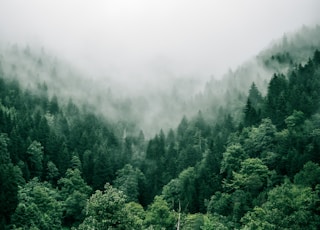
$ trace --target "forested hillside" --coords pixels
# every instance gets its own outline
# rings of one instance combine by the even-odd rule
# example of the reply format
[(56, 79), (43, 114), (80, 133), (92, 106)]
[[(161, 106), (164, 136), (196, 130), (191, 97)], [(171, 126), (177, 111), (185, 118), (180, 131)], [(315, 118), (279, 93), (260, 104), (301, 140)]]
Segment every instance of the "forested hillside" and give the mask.
[[(271, 55), (267, 52), (260, 55), (262, 63), (275, 73), (256, 83), (251, 81), (248, 93), (239, 97), (231, 96), (213, 110), (208, 109), (196, 111), (197, 116), (183, 116), (178, 126), (166, 131), (161, 130), (150, 139), (144, 137), (144, 132), (127, 132), (122, 123), (112, 121), (96, 112), (91, 105), (79, 105), (71, 100), (62, 100), (48, 89), (49, 85), (41, 83), (30, 88), (21, 86), (19, 78), (11, 79), (4, 70), (0, 72), (0, 221), (1, 229), (208, 229), (320, 229), (320, 223), (320, 85), (320, 51), (308, 47), (309, 58), (296, 58), (298, 53), (287, 51)], [(195, 100), (204, 99), (205, 93)], [(261, 88), (266, 81), (266, 89)], [(210, 88), (209, 82), (206, 89)]]
[(314, 50), (320, 48), (320, 26), (313, 27), (303, 27), (295, 32), (286, 34), (281, 39), (273, 41), (262, 51), (236, 68), (229, 71), (223, 76), (202, 77), (194, 74), (182, 75), (169, 72), (162, 73), (154, 72), (155, 78), (154, 83), (129, 80), (125, 85), (120, 85), (115, 80), (116, 76), (109, 76), (107, 72), (101, 76), (83, 71), (53, 52), (44, 48), (33, 45), (9, 44), (0, 44), (0, 71), (5, 79), (16, 79), (22, 88), (32, 91), (37, 89), (41, 85), (47, 88), (48, 96), (56, 95), (61, 104), (66, 104), (71, 97), (73, 103), (79, 107), (84, 105), (94, 113), (101, 115), (108, 120), (122, 125), (122, 129), (126, 129), (127, 133), (136, 135), (142, 129), (147, 138), (151, 137), (161, 129), (167, 132), (178, 125), (183, 116), (194, 117), (200, 109), (205, 119), (213, 123), (219, 122), (224, 115), (230, 113), (238, 124), (242, 118), (242, 109), (245, 105), (248, 91), (253, 81), (265, 97), (267, 88), (273, 73), (287, 73), (288, 69), (299, 63), (305, 64), (313, 54)]
[[(142, 128), (148, 136), (152, 136), (162, 128), (168, 129), (177, 125), (183, 114), (191, 115), (196, 113), (199, 109), (194, 102), (195, 109), (189, 105), (195, 93), (199, 91), (203, 86), (203, 82), (196, 78), (198, 76), (165, 76), (159, 73), (157, 82), (152, 84), (139, 81), (135, 82), (131, 80), (125, 84), (119, 84), (116, 80), (117, 76), (111, 77), (106, 74), (100, 75), (88, 73), (80, 68), (73, 65), (69, 62), (42, 47), (25, 45), (11, 44), (4, 44), (0, 43), (0, 71), (5, 79), (13, 79), (17, 80), (22, 88), (32, 91), (38, 89), (40, 84), (47, 89), (47, 93), (49, 97), (56, 95), (61, 104), (66, 104), (69, 98), (72, 98), (73, 103), (80, 107), (84, 106), (89, 107), (92, 112), (102, 115), (109, 121), (120, 124), (127, 129), (127, 133), (138, 133)], [(169, 85), (166, 79), (170, 78)], [(159, 120), (155, 124), (154, 120)]]
[(245, 62), (237, 68), (233, 70), (230, 69), (221, 79), (217, 79), (213, 78), (207, 82), (204, 90), (197, 95), (192, 106), (197, 107), (203, 111), (204, 115), (208, 113), (207, 119), (217, 123), (217, 118), (221, 117), (224, 113), (231, 113), (236, 122), (240, 122), (242, 117), (242, 110), (245, 105), (250, 87), (253, 81), (264, 97), (266, 95), (269, 82), (274, 73), (280, 73), (287, 74), (288, 70), (298, 64), (305, 64), (312, 55), (315, 50), (320, 48), (320, 26), (312, 27), (308, 27), (304, 26), (299, 30), (293, 33), (287, 33), (280, 39), (272, 42), (262, 51), (255, 57)]

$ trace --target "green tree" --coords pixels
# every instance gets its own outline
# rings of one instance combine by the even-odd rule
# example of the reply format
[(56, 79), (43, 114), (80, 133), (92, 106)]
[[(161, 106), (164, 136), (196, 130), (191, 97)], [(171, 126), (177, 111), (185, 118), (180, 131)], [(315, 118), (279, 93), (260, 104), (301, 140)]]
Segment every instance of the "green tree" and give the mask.
[(263, 98), (255, 83), (252, 83), (250, 88), (248, 98), (251, 102), (253, 107), (257, 110), (261, 109), (263, 101)]
[(59, 108), (57, 96), (55, 94), (51, 99), (51, 101), (49, 103), (49, 112), (52, 114), (57, 114), (59, 112)]
[(87, 200), (91, 192), (91, 188), (87, 185), (83, 179), (82, 179), (80, 170), (77, 168), (73, 169), (68, 169), (66, 173), (64, 178), (61, 178), (58, 182), (60, 189), (60, 193), (63, 201), (64, 221), (65, 225), (70, 226), (73, 224), (76, 225), (80, 224), (83, 220), (85, 215), (84, 210)]
[(8, 151), (8, 145), (9, 139), (7, 135), (2, 133), (0, 135), (0, 164), (7, 164), (11, 162), (10, 153)]
[(175, 218), (174, 213), (170, 210), (166, 201), (160, 196), (156, 196), (153, 202), (148, 208), (146, 212), (146, 215), (144, 224), (146, 228), (155, 229), (155, 230), (168, 229), (174, 229), (175, 225)]
[(268, 92), (266, 98), (266, 116), (270, 118), (271, 119), (273, 124), (274, 124), (279, 128), (283, 128), (284, 126), (284, 120), (285, 118), (288, 114), (287, 102), (287, 98), (288, 92), (287, 93), (288, 85), (288, 81), (284, 75), (282, 74), (274, 74), (274, 75), (270, 82), (269, 81)]
[(257, 194), (260, 190), (267, 186), (268, 179), (269, 175), (269, 171), (267, 166), (263, 164), (263, 163), (260, 159), (256, 158), (249, 158), (241, 162), (241, 168), (239, 172), (240, 173), (234, 172), (233, 173), (233, 177), (232, 182), (230, 186), (234, 189), (240, 189), (253, 193)]
[(130, 164), (126, 164), (122, 169), (118, 170), (116, 174), (117, 176), (113, 183), (113, 186), (118, 189), (122, 191), (126, 195), (128, 203), (129, 202), (138, 202), (138, 201), (140, 194), (145, 182), (145, 178), (143, 174), (139, 169), (135, 168), (133, 168)]
[(252, 83), (251, 88), (250, 86), (249, 94), (247, 99), (247, 103), (244, 110), (244, 124), (245, 126), (249, 126), (257, 124), (261, 119), (261, 112), (263, 104), (263, 98), (261, 95), (261, 94), (255, 84), (256, 83)]
[(233, 229), (235, 228), (233, 223), (228, 220), (227, 219), (226, 217), (217, 215), (212, 215), (208, 214), (210, 215), (204, 215), (204, 223), (202, 227), (200, 228), (203, 230), (224, 230)]
[(34, 144), (39, 143), (43, 146), (45, 146), (47, 143), (49, 139), (50, 133), (50, 128), (48, 124), (48, 120), (47, 120), (46, 116), (41, 116), (40, 120), (35, 122), (37, 122), (37, 127), (35, 136), (35, 140), (37, 140)]
[(61, 229), (62, 227), (61, 223), (62, 217), (62, 205), (58, 192), (49, 185), (51, 184), (39, 182), (38, 178), (34, 178), (22, 187), (19, 190), (18, 199), (19, 197), (19, 203), (12, 217), (12, 224), (18, 228), (27, 229), (35, 228), (42, 229)]
[(316, 204), (319, 200), (318, 195), (309, 187), (298, 186), (286, 181), (283, 185), (273, 188), (268, 194), (268, 200), (260, 207), (255, 207), (253, 211), (248, 212), (242, 219), (243, 229), (319, 229), (320, 225), (320, 219), (316, 211)]
[[(267, 188), (269, 179), (271, 172), (269, 172), (268, 168), (260, 159), (256, 158), (249, 158), (241, 162), (241, 167), (239, 172), (233, 172), (233, 176), (231, 180), (223, 180), (225, 190), (229, 192), (229, 194), (223, 194), (218, 197), (212, 197), (216, 199), (211, 199), (214, 203), (210, 206), (217, 205), (213, 210), (219, 209), (218, 214), (225, 214), (228, 209), (227, 205), (231, 202), (232, 212), (231, 217), (236, 224), (244, 214), (248, 211), (256, 204), (261, 204), (264, 200), (264, 195), (263, 190)], [(224, 210), (224, 213), (220, 212)]]
[(193, 213), (197, 211), (198, 209), (197, 191), (195, 186), (196, 180), (196, 173), (194, 167), (189, 167), (180, 173), (178, 178), (172, 180), (166, 185), (163, 188), (162, 195), (163, 193), (163, 198), (167, 201), (171, 208), (178, 210), (178, 206), (180, 202), (182, 210), (186, 211), (188, 210)]
[(142, 206), (138, 203), (134, 202), (130, 202), (125, 204), (125, 209), (129, 216), (129, 219), (132, 219), (132, 228), (135, 229), (143, 229), (143, 224), (145, 217), (145, 211)]
[(203, 225), (204, 225), (204, 215), (199, 213), (195, 213), (197, 214), (189, 214), (184, 218), (182, 226), (182, 229), (187, 230), (201, 230)]
[(272, 152), (274, 149), (276, 131), (276, 127), (273, 125), (271, 120), (267, 118), (262, 120), (260, 125), (257, 127), (253, 127), (249, 133), (247, 138), (245, 140), (244, 146), (243, 146), (245, 150), (249, 155), (251, 157), (260, 157), (262, 153), (267, 152)]
[(133, 229), (133, 220), (129, 218), (131, 217), (128, 212), (125, 206), (125, 202), (126, 198), (122, 191), (117, 190), (107, 183), (104, 191), (97, 190), (90, 198), (87, 203), (86, 210), (86, 216), (83, 222), (79, 227), (80, 230), (85, 229), (93, 229), (102, 230), (106, 229), (110, 230), (115, 229), (122, 229), (124, 230)]
[(291, 131), (292, 131), (301, 125), (304, 121), (304, 116), (303, 112), (294, 110), (292, 114), (293, 115), (288, 116), (285, 120), (285, 122), (290, 132)]
[(10, 155), (7, 148), (8, 144), (7, 144), (9, 140), (5, 134), (0, 134), (0, 193), (0, 225), (10, 224), (10, 217), (13, 212), (17, 206), (18, 202), (18, 185), (22, 185), (23, 180), (22, 177), (22, 173), (19, 167), (13, 165), (10, 158)]
[(232, 212), (232, 197), (231, 195), (227, 193), (223, 193), (219, 191), (212, 196), (208, 204), (207, 208), (207, 212), (210, 214), (219, 214), (217, 215), (227, 216), (231, 214)]
[(171, 179), (176, 177), (178, 173), (177, 168), (178, 149), (174, 132), (172, 129), (170, 129), (167, 136), (166, 141), (167, 145), (165, 159), (166, 169), (164, 175), (165, 180), (166, 182), (171, 180)]
[(82, 171), (82, 164), (77, 153), (76, 153), (72, 156), (71, 161), (71, 168), (74, 169), (79, 169), (77, 170)]
[(184, 136), (189, 125), (189, 122), (187, 118), (185, 117), (187, 116), (184, 116), (181, 121), (177, 129), (177, 137), (178, 141), (182, 144), (183, 144), (185, 143), (181, 143), (184, 138)]
[(110, 153), (106, 150), (104, 146), (100, 146), (96, 155), (95, 154), (93, 173), (93, 179), (92, 177), (93, 183), (93, 188), (96, 189), (101, 189), (103, 188), (105, 183), (112, 180), (113, 168), (112, 161)]
[(316, 186), (320, 184), (320, 165), (312, 162), (307, 162), (304, 166), (302, 170), (294, 176), (294, 183), (298, 185), (302, 185), (308, 187), (310, 187), (314, 189), (316, 188)]
[(301, 111), (308, 117), (309, 117), (318, 111), (319, 105), (320, 95), (319, 91), (320, 83), (320, 77), (318, 55), (319, 51), (315, 51), (313, 58), (308, 60), (308, 62), (304, 65), (300, 65), (291, 72), (289, 76), (289, 97), (288, 99), (290, 103), (290, 112), (295, 111), (293, 110)]
[(52, 161), (49, 161), (47, 164), (46, 175), (47, 173), (46, 178), (51, 184), (55, 185), (57, 181), (59, 174), (60, 174), (59, 171), (56, 166)]
[[(177, 178), (176, 179), (172, 179), (169, 183), (164, 186), (162, 192), (163, 197), (167, 202), (170, 208), (173, 209), (178, 210), (179, 208), (179, 204), (181, 199), (182, 187), (181, 181)], [(181, 204), (180, 205), (181, 207)]]
[(83, 176), (86, 181), (89, 185), (92, 185), (93, 176), (94, 162), (94, 158), (93, 154), (91, 150), (86, 150), (83, 155)]
[(223, 158), (221, 162), (221, 166), (220, 173), (222, 173), (226, 174), (226, 178), (231, 178), (232, 176), (233, 171), (237, 171), (241, 168), (240, 167), (241, 162), (247, 158), (248, 158), (248, 156), (240, 144), (234, 144), (230, 146), (229, 146), (223, 154)]
[(246, 126), (250, 126), (254, 125), (258, 122), (260, 118), (259, 115), (256, 110), (252, 105), (251, 100), (248, 98), (244, 111), (244, 125)]
[(36, 177), (41, 177), (43, 168), (43, 148), (40, 142), (36, 141), (33, 141), (30, 145), (27, 150), (27, 161), (30, 173), (31, 178)]
[(147, 204), (151, 202), (155, 195), (159, 194), (163, 185), (169, 181), (165, 178), (166, 172), (166, 162), (165, 135), (161, 129), (160, 134), (155, 135), (155, 137), (149, 141), (146, 153), (146, 160), (143, 167), (143, 172), (146, 177), (146, 190), (148, 191), (144, 196)]

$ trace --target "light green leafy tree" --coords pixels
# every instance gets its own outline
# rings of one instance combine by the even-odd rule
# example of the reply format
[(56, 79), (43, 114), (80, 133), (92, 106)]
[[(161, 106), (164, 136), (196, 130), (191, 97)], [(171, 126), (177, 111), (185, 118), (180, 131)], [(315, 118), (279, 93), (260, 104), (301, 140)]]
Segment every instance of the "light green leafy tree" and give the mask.
[(63, 201), (64, 217), (64, 222), (68, 227), (73, 223), (76, 225), (82, 222), (85, 214), (84, 209), (86, 205), (87, 200), (91, 192), (91, 188), (87, 185), (81, 176), (81, 173), (78, 168), (73, 169), (68, 169), (66, 173), (64, 178), (61, 178), (58, 182), (60, 189), (60, 193)]
[(288, 116), (285, 120), (285, 124), (286, 122), (287, 127), (291, 132), (299, 126), (304, 122), (304, 114), (303, 112), (294, 110), (292, 114), (293, 115)]
[(107, 230), (118, 229), (127, 230), (134, 229), (133, 221), (126, 208), (125, 205), (126, 198), (122, 191), (112, 187), (111, 185), (107, 183), (104, 188), (104, 191), (97, 190), (90, 198), (87, 203), (86, 208), (86, 216), (83, 222), (79, 227), (80, 230), (90, 230), (88, 229)]
[(269, 151), (269, 152), (274, 150), (274, 146), (276, 131), (276, 127), (271, 123), (273, 122), (269, 119), (267, 118), (262, 120), (260, 125), (257, 127), (253, 127), (251, 131), (250, 133), (249, 131), (249, 137), (245, 140), (244, 149), (249, 155), (249, 157), (260, 157), (260, 155), (264, 152)]
[(169, 209), (169, 207), (167, 203), (163, 198), (162, 196), (156, 196), (153, 202), (148, 208), (146, 212), (146, 215), (144, 223), (145, 227), (149, 229), (159, 230), (166, 229), (168, 230), (175, 229), (176, 219), (173, 212)]
[(182, 229), (185, 230), (200, 230), (204, 224), (204, 215), (199, 213), (195, 213), (197, 214), (188, 214), (184, 219), (182, 225)]
[(49, 230), (52, 229), (61, 229), (62, 211), (62, 203), (60, 199), (58, 191), (52, 188), (50, 184), (45, 182), (40, 182), (36, 177), (20, 188), (18, 193), (19, 203), (12, 217), (12, 222), (16, 227), (24, 229), (38, 228), (39, 229)]
[(233, 178), (230, 185), (229, 183), (226, 187), (230, 187), (236, 190), (239, 189), (244, 190), (248, 192), (255, 193), (259, 192), (263, 187), (267, 186), (268, 179), (269, 173), (268, 167), (258, 158), (249, 158), (247, 159), (241, 163), (241, 168), (239, 172), (240, 173), (234, 172), (233, 173)]
[[(239, 172), (233, 172), (233, 178), (230, 180), (224, 180), (224, 186), (226, 190), (230, 194), (219, 195), (221, 196), (212, 197), (211, 202), (214, 202), (208, 207), (213, 207), (216, 203), (218, 206), (212, 209), (219, 211), (216, 213), (225, 215), (232, 207), (232, 211), (231, 213), (233, 221), (237, 223), (244, 214), (251, 209), (254, 204), (263, 202), (263, 193), (264, 189), (267, 188), (269, 179), (271, 174), (266, 165), (258, 158), (249, 158), (242, 162)], [(229, 202), (232, 205), (228, 206)], [(262, 197), (258, 197), (261, 195)]]
[(234, 229), (234, 224), (227, 219), (227, 217), (218, 215), (216, 214), (206, 214), (208, 215), (204, 215), (203, 217), (204, 223), (203, 221), (203, 226), (200, 227), (201, 230), (223, 230)]
[(248, 212), (241, 220), (243, 224), (243, 229), (319, 229), (320, 225), (320, 220), (316, 210), (316, 203), (319, 202), (319, 196), (309, 187), (304, 187), (295, 185), (287, 181), (285, 183), (271, 190), (268, 194), (268, 200), (260, 207), (255, 207), (253, 211)]
[(232, 172), (234, 171), (238, 171), (240, 168), (240, 166), (241, 162), (247, 158), (248, 158), (248, 156), (240, 144), (234, 144), (230, 146), (229, 146), (223, 154), (223, 158), (221, 162), (221, 167), (220, 172), (226, 174), (226, 178), (230, 178), (232, 176)]
[(135, 229), (143, 229), (143, 224), (145, 217), (146, 214), (144, 209), (143, 208), (139, 203), (134, 202), (130, 202), (125, 204), (125, 209), (129, 216), (129, 219), (132, 219), (132, 228)]

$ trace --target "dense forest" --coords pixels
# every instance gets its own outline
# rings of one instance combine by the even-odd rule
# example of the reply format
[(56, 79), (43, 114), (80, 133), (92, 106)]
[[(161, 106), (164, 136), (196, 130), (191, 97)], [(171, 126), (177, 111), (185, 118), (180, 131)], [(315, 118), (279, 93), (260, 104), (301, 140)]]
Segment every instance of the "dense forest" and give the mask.
[(46, 83), (39, 83), (36, 88), (29, 89), (21, 86), (18, 80), (6, 77), (5, 71), (0, 71), (0, 229), (203, 229), (320, 229), (320, 52), (315, 50), (306, 62), (298, 62), (289, 51), (270, 55), (264, 65), (286, 66), (286, 72), (275, 72), (267, 83), (266, 93), (262, 93), (256, 83), (252, 82), (241, 109), (241, 114), (233, 113), (235, 109), (226, 105), (215, 113), (216, 119), (210, 118), (208, 111), (197, 111), (196, 115), (191, 117), (184, 116), (177, 127), (166, 131), (161, 130), (151, 138), (145, 138), (143, 131), (137, 132), (127, 132), (123, 125), (106, 119), (88, 105), (80, 106), (72, 101), (62, 102), (59, 97), (50, 93)]

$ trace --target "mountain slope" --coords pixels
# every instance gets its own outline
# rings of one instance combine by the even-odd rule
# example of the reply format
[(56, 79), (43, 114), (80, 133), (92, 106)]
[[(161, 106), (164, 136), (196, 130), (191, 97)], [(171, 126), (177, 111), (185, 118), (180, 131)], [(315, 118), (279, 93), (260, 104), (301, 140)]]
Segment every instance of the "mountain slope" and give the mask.
[[(80, 106), (85, 105), (88, 109), (104, 116), (109, 120), (122, 123), (127, 132), (137, 133), (142, 129), (146, 135), (150, 137), (161, 129), (167, 130), (171, 127), (177, 126), (182, 116), (195, 116), (200, 109), (206, 118), (215, 121), (221, 112), (233, 113), (235, 119), (239, 120), (241, 116), (241, 110), (245, 103), (247, 93), (253, 81), (264, 96), (266, 92), (268, 83), (274, 72), (286, 73), (289, 67), (297, 63), (306, 63), (308, 58), (312, 55), (313, 50), (320, 47), (319, 34), (320, 28), (317, 26), (313, 28), (304, 27), (296, 32), (286, 35), (278, 41), (274, 41), (268, 48), (236, 69), (225, 74), (220, 80), (212, 79), (205, 84), (196, 76), (182, 77), (177, 77), (165, 82), (155, 82), (153, 86), (147, 84), (142, 92), (135, 92), (135, 86), (121, 86), (109, 77), (98, 78), (79, 71), (76, 67), (65, 61), (58, 59), (44, 50), (36, 47), (29, 47), (21, 48), (16, 45), (2, 45), (0, 59), (0, 68), (4, 76), (11, 79), (17, 79), (24, 88), (37, 89), (41, 84), (48, 88), (49, 97), (56, 95), (65, 105), (71, 97), (73, 102)], [(130, 93), (125, 87), (131, 87)]]
[[(225, 80), (221, 80), (219, 85), (208, 85), (206, 90), (212, 90), (211, 94), (215, 95), (217, 89), (225, 85), (231, 87), (209, 100), (209, 93), (193, 98), (186, 106), (197, 115), (190, 117), (184, 116), (177, 127), (165, 132), (161, 130), (151, 138), (145, 139), (143, 132), (132, 133), (121, 123), (107, 122), (105, 116), (99, 116), (92, 106), (79, 103), (80, 107), (70, 101), (65, 102), (55, 95), (54, 88), (44, 84), (27, 85), (22, 79), (31, 79), (33, 71), (37, 71), (41, 68), (28, 72), (28, 61), (35, 63), (31, 54), (18, 52), (14, 57), (21, 57), (21, 65), (13, 66), (6, 61), (0, 74), (0, 201), (1, 206), (0, 225), (12, 229), (73, 229), (106, 229), (110, 228), (125, 229), (175, 229), (178, 222), (182, 229), (252, 229), (256, 228), (305, 229), (320, 229), (319, 209), (320, 147), (320, 52), (306, 43), (305, 52), (313, 55), (303, 58), (292, 40), (291, 48), (280, 53), (278, 48), (270, 54), (266, 51), (259, 56), (261, 69), (275, 73), (254, 79), (256, 65), (249, 64), (227, 75)], [(63, 75), (54, 76), (62, 71), (59, 66), (53, 73), (40, 75), (52, 79), (54, 87), (63, 79)], [(243, 82), (245, 76), (256, 81), (258, 86), (265, 82), (265, 90), (261, 93), (255, 84)], [(51, 65), (48, 58), (46, 70)], [(200, 112), (197, 108), (208, 108)], [(300, 63), (292, 57), (300, 58)], [(132, 106), (136, 105), (133, 99)], [(203, 100), (208, 100), (198, 105)]]

